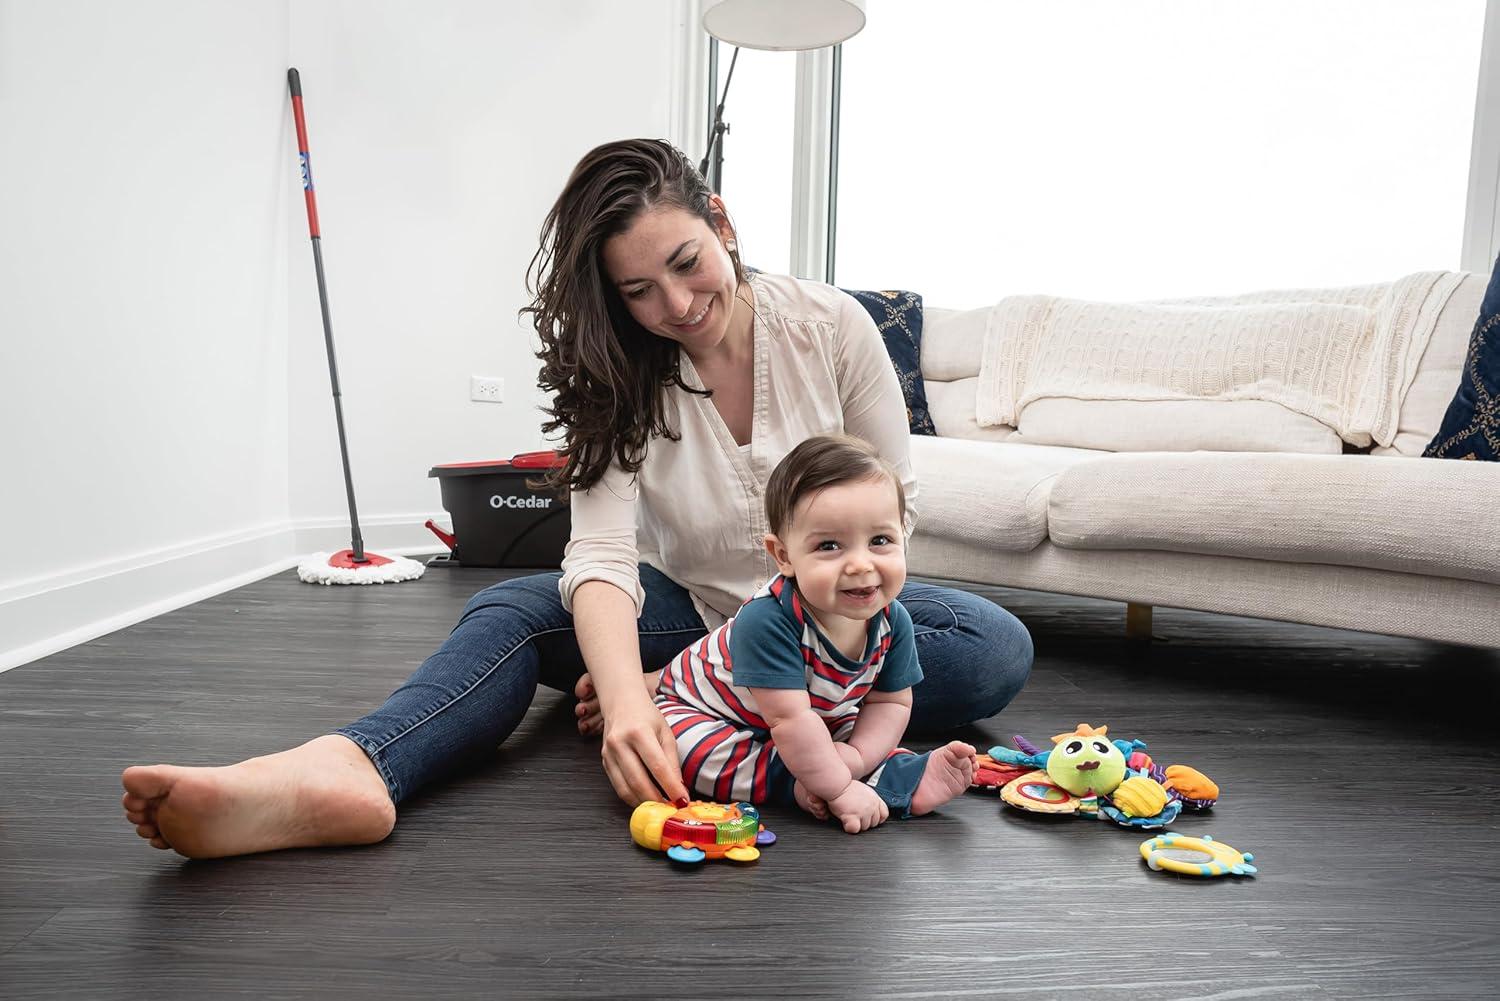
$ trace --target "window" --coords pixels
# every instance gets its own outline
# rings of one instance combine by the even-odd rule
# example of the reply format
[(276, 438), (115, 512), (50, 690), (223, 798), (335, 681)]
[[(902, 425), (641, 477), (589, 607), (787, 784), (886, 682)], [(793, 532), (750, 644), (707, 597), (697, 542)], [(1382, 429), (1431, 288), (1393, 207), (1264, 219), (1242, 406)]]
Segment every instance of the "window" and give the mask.
[[(776, 273), (790, 272), (793, 127), (795, 108), (796, 53), (741, 49), (735, 64), (723, 118), (731, 126), (723, 141), (724, 154), (722, 196), (735, 224), (743, 261), (749, 266)], [(720, 44), (717, 93), (722, 96), (735, 48)]]
[(1415, 271), (1459, 267), (1485, 3), (1481, 0), (1266, 0), (1253, 4), (1079, 0), (1057, 4), (1003, 4), (974, 0), (926, 4), (871, 1), (866, 29), (844, 44), (836, 240), (837, 282), (848, 287), (912, 288), (934, 305), (971, 308), (1017, 292), (1118, 300), (1377, 282)]

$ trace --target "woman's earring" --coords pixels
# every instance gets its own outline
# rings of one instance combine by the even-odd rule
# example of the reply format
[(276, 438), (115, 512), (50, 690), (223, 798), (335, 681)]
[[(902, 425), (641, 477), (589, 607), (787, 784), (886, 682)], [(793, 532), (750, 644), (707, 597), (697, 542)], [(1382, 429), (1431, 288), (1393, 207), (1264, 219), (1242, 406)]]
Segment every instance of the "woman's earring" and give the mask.
[(727, 251), (732, 252), (736, 251), (737, 247), (737, 243), (734, 239), (726, 240), (725, 246)]

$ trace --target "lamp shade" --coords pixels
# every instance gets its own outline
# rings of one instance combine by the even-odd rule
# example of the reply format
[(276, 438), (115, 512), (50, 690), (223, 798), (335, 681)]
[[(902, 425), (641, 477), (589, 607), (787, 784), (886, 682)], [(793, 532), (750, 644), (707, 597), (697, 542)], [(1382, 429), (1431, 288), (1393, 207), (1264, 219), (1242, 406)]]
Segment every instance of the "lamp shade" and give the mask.
[(864, 0), (704, 0), (702, 23), (705, 31), (722, 42), (741, 47), (777, 51), (813, 49), (838, 44), (858, 33), (865, 25)]

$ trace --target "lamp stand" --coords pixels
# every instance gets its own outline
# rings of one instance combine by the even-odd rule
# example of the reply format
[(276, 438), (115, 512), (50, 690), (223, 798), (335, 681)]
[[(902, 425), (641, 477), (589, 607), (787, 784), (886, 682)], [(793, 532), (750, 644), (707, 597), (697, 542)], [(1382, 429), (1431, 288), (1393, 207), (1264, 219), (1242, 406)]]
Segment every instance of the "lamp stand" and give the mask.
[[(740, 49), (736, 45), (731, 60), (731, 64), (725, 81), (724, 90), (715, 108), (714, 119), (707, 142), (705, 155), (699, 166), (699, 171), (705, 178), (711, 190), (716, 193), (722, 193), (723, 145), (723, 137), (730, 129), (729, 125), (723, 121), (723, 113), (736, 62)], [(712, 173), (708, 172), (712, 163)]]

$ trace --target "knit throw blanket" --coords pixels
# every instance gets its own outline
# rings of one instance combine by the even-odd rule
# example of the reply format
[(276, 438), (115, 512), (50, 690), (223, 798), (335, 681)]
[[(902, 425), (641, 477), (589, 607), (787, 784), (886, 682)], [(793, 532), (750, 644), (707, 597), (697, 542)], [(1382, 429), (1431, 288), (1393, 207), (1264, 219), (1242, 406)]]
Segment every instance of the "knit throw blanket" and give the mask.
[(1127, 304), (1105, 303), (1040, 296), (1014, 296), (999, 301), (988, 317), (979, 382), (977, 419), (980, 426), (1016, 425), (1021, 411), (1033, 400), (1054, 397), (1088, 400), (1259, 400), (1273, 402), (1326, 424), (1352, 445), (1389, 444), (1396, 435), (1399, 409), (1443, 305), (1464, 276), (1457, 272), (1424, 272), (1383, 284), (1330, 289), (1265, 291), (1237, 296)]

